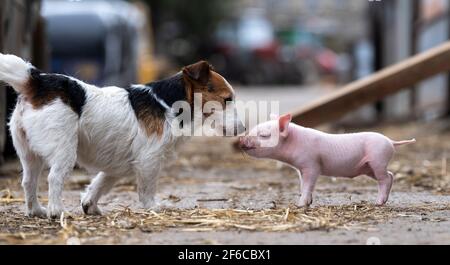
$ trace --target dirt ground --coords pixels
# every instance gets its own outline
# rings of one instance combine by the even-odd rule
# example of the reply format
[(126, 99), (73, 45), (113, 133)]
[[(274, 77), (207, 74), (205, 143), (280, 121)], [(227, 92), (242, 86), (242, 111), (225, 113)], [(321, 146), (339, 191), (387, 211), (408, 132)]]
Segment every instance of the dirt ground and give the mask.
[[(276, 162), (251, 159), (233, 149), (231, 139), (215, 138), (194, 138), (180, 146), (177, 159), (162, 171), (157, 198), (162, 202), (164, 210), (153, 212), (139, 208), (133, 180), (125, 178), (112, 192), (101, 200), (100, 206), (104, 214), (100, 217), (85, 217), (79, 205), (80, 193), (89, 182), (91, 178), (78, 169), (67, 182), (64, 197), (67, 213), (58, 220), (51, 221), (44, 219), (23, 217), (23, 194), (20, 187), (20, 167), (17, 161), (11, 161), (0, 170), (0, 244), (232, 244), (445, 244), (450, 244), (450, 175), (447, 171), (447, 152), (450, 148), (450, 122), (441, 121), (429, 123), (416, 123), (398, 126), (385, 126), (371, 129), (384, 133), (394, 139), (417, 138), (418, 144), (400, 148), (389, 169), (397, 174), (388, 206), (375, 208), (376, 183), (367, 177), (362, 177), (352, 180), (322, 177), (317, 186), (312, 207), (308, 209), (297, 209), (293, 204), (300, 193), (298, 177), (293, 169)], [(46, 177), (42, 175), (39, 193), (41, 201), (46, 202)]]

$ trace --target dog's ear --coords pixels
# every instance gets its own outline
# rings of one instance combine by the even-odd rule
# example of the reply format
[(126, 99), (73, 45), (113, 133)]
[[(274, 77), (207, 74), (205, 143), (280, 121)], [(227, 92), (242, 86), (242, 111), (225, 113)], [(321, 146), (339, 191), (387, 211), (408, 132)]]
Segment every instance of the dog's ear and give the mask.
[(205, 61), (201, 61), (194, 64), (187, 66), (183, 68), (183, 74), (189, 78), (190, 79), (197, 82), (202, 85), (206, 86), (207, 85), (210, 78), (211, 65), (207, 62)]

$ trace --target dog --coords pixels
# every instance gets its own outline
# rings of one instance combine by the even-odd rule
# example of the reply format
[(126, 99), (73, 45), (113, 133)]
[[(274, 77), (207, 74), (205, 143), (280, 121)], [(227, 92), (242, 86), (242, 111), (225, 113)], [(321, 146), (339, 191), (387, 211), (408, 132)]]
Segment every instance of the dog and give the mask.
[[(143, 85), (132, 85), (126, 89), (112, 86), (100, 88), (83, 82), (70, 76), (43, 72), (17, 56), (0, 54), (0, 79), (10, 85), (18, 94), (18, 101), (9, 123), (13, 143), (23, 168), (22, 186), (25, 194), (26, 216), (58, 218), (64, 210), (62, 199), (64, 180), (70, 176), (76, 164), (96, 175), (81, 198), (81, 205), (85, 214), (90, 215), (102, 214), (97, 204), (101, 196), (106, 194), (122, 176), (136, 176), (139, 199), (145, 209), (157, 207), (155, 200), (156, 185), (159, 172), (163, 162), (182, 136), (174, 135), (171, 125), (177, 114), (172, 107), (175, 102), (183, 101), (190, 105), (194, 105), (194, 95), (199, 93), (202, 97), (201, 106), (212, 100), (223, 105), (235, 99), (235, 93), (231, 85), (204, 60), (185, 67), (178, 73), (166, 79)], [(48, 178), (48, 208), (42, 207), (37, 198), (37, 185), (39, 176), (46, 165), (50, 168)], [(232, 130), (236, 136), (246, 130), (236, 114), (234, 121), (223, 125), (223, 130)], [(209, 115), (204, 113), (203, 118)]]
[(415, 143), (416, 139), (405, 141), (393, 141), (382, 134), (370, 132), (347, 134), (329, 134), (300, 126), (291, 123), (292, 115), (288, 114), (279, 117), (274, 116), (271, 121), (260, 124), (250, 131), (249, 135), (240, 137), (239, 146), (249, 155), (258, 158), (269, 158), (284, 162), (295, 168), (301, 175), (301, 196), (296, 206), (303, 207), (311, 205), (313, 201), (312, 194), (319, 175), (353, 178), (362, 175), (366, 175), (378, 181), (378, 190), (377, 205), (384, 205), (388, 200), (394, 177), (393, 173), (388, 171), (387, 167), (394, 154), (396, 146)]

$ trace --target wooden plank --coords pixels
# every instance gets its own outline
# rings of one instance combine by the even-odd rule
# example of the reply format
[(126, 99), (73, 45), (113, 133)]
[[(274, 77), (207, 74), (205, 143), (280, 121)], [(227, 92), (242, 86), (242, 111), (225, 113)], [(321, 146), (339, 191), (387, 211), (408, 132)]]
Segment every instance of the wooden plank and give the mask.
[(352, 83), (318, 100), (291, 112), (293, 115), (293, 122), (306, 127), (314, 127), (328, 122), (335, 121), (351, 111), (355, 110), (369, 103), (372, 103), (384, 98), (438, 74), (450, 71), (450, 41), (446, 43), (380, 71), (368, 77)]

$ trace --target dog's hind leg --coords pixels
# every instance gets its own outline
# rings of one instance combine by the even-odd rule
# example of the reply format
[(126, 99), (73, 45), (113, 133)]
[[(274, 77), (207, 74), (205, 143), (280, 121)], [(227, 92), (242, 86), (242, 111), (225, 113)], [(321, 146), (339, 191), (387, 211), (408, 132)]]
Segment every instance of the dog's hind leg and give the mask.
[(50, 218), (58, 218), (64, 209), (62, 199), (62, 193), (64, 186), (64, 181), (71, 173), (75, 165), (77, 157), (78, 139), (78, 115), (75, 113), (60, 100), (58, 99), (38, 110), (33, 109), (25, 110), (24, 115), (23, 123), (27, 136), (28, 142), (34, 152), (44, 159), (50, 167), (50, 171), (48, 177), (48, 186), (49, 184), (47, 215)]
[(13, 113), (10, 124), (9, 124), (14, 147), (22, 165), (23, 172), (22, 185), (25, 196), (25, 201), (26, 215), (30, 217), (46, 217), (46, 210), (40, 204), (37, 197), (38, 180), (44, 165), (42, 158), (32, 151), (28, 144), (26, 133), (22, 126), (20, 114), (22, 110), (22, 107), (19, 102), (17, 109)]
[(101, 215), (101, 212), (97, 204), (102, 195), (104, 195), (110, 191), (113, 187), (117, 180), (116, 177), (106, 175), (104, 172), (100, 172), (93, 180), (89, 186), (87, 187), (86, 191), (82, 196), (81, 202), (82, 208), (85, 214), (90, 215)]
[(38, 179), (41, 173), (44, 164), (41, 158), (33, 154), (27, 154), (25, 159), (21, 158), (21, 162), (23, 169), (23, 173), (22, 186), (24, 190), (25, 195), (25, 199), (26, 215), (30, 217), (45, 217), (46, 213), (45, 208), (41, 206), (38, 200), (37, 195)]
[(22, 165), (23, 170), (22, 185), (24, 191), (25, 197), (25, 201), (26, 215), (30, 217), (45, 217), (46, 215), (45, 208), (42, 207), (39, 202), (37, 196), (38, 179), (42, 171), (44, 163), (40, 157), (32, 152), (26, 145), (25, 140), (20, 136), (16, 134), (18, 133), (13, 133), (13, 142)]
[(62, 197), (62, 193), (64, 186), (64, 181), (72, 172), (76, 162), (76, 152), (75, 150), (71, 152), (61, 152), (56, 154), (59, 158), (55, 160), (50, 162), (50, 172), (48, 176), (49, 191), (47, 215), (50, 219), (59, 218), (64, 209)]

